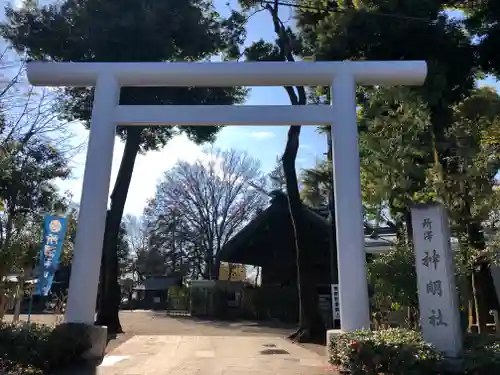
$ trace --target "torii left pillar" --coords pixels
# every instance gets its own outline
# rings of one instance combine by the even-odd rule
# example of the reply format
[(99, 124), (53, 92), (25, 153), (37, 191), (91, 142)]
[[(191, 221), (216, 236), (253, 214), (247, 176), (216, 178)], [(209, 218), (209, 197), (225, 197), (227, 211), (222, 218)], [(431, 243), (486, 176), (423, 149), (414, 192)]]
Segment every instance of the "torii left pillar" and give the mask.
[[(94, 324), (94, 320), (97, 300), (95, 294), (98, 287), (100, 272), (100, 267), (96, 267), (101, 261), (104, 232), (106, 220), (106, 212), (102, 207), (107, 207), (113, 156), (113, 148), (116, 130), (113, 121), (113, 110), (118, 104), (120, 88), (115, 78), (110, 75), (101, 75), (97, 80), (94, 97), (86, 160), (86, 166), (92, 166), (92, 168), (85, 168), (83, 182), (78, 225), (75, 241), (75, 249), (82, 249), (89, 248), (94, 250), (87, 252), (75, 251), (73, 263), (78, 266), (71, 268), (70, 284), (71, 294), (69, 292), (65, 320), (71, 322), (78, 322), (90, 324)], [(87, 204), (89, 200), (93, 204)]]
[(97, 301), (96, 297), (100, 276), (100, 266), (107, 211), (102, 209), (107, 206), (110, 183), (116, 127), (113, 122), (113, 111), (118, 104), (120, 92), (120, 86), (114, 77), (110, 75), (100, 75), (96, 81), (86, 160), (86, 165), (93, 168), (85, 168), (83, 182), (78, 225), (75, 241), (75, 249), (93, 249), (87, 252), (75, 251), (70, 278), (70, 288), (65, 317), (66, 322), (87, 324), (92, 347), (84, 356), (90, 360), (99, 360), (104, 357), (107, 344), (107, 327), (94, 326), (95, 313)]

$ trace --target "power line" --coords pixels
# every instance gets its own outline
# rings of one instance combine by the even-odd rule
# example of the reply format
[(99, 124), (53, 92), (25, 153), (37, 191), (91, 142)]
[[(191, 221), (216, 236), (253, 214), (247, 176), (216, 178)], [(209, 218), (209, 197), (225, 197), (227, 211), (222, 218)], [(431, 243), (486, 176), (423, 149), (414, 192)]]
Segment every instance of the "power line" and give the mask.
[(388, 13), (369, 11), (357, 9), (347, 8), (340, 8), (336, 5), (328, 7), (320, 7), (309, 5), (299, 3), (299, 0), (278, 0), (277, 2), (273, 0), (259, 0), (265, 4), (272, 5), (276, 4), (278, 5), (285, 6), (298, 9), (308, 10), (331, 13), (362, 13), (373, 16), (405, 20), (409, 20), (428, 23), (434, 22), (436, 21), (429, 18), (415, 17)]

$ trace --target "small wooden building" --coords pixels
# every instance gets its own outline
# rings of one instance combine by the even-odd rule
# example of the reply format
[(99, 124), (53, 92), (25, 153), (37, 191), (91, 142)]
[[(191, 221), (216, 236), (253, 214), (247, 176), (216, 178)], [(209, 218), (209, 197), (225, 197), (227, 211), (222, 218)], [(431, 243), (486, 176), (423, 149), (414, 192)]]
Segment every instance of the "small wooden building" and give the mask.
[(147, 277), (142, 284), (138, 285), (132, 289), (133, 300), (135, 300), (134, 307), (146, 309), (153, 309), (162, 310), (167, 308), (168, 289), (174, 287), (178, 287), (182, 285), (182, 277), (176, 273), (171, 275), (158, 275)]
[[(296, 285), (296, 250), (292, 224), (289, 215), (287, 199), (282, 193), (272, 199), (270, 205), (232, 238), (222, 249), (219, 256), (220, 261), (258, 266), (262, 267), (261, 285), (272, 284), (285, 286)], [(332, 262), (336, 270), (336, 257), (331, 258), (329, 245), (330, 225), (329, 221), (311, 209), (304, 207), (304, 220), (308, 228), (303, 232), (308, 234), (304, 242), (308, 244), (307, 251), (313, 252), (314, 265), (317, 269), (315, 282), (319, 290), (329, 293), (332, 282)], [(333, 283), (337, 284), (337, 277), (335, 269)]]
[[(220, 261), (252, 265), (261, 267), (261, 288), (272, 290), (278, 294), (280, 289), (292, 289), (296, 291), (296, 247), (292, 224), (289, 213), (287, 198), (283, 193), (276, 195), (271, 201), (270, 205), (239, 232), (224, 246), (219, 255)], [(307, 227), (303, 231), (306, 235), (307, 251), (312, 252), (313, 266), (315, 271), (311, 276), (317, 288), (323, 312), (327, 325), (331, 326), (331, 284), (338, 284), (336, 254), (331, 257), (329, 240), (331, 228), (328, 220), (313, 210), (303, 206), (304, 222)], [(295, 299), (290, 301), (290, 308), (295, 308), (298, 304)], [(268, 296), (265, 300), (272, 301)], [(294, 291), (292, 295), (297, 296)]]

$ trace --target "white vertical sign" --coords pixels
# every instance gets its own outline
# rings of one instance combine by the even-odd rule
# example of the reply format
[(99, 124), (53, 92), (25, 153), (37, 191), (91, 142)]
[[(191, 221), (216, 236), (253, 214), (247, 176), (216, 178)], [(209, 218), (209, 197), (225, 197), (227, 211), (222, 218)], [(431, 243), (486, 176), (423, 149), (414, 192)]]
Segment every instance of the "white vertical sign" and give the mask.
[(333, 319), (335, 320), (339, 320), (340, 318), (339, 289), (339, 288), (338, 284), (331, 284), (331, 297), (332, 305)]
[(424, 339), (450, 358), (456, 358), (460, 356), (462, 349), (462, 335), (454, 272), (453, 255), (450, 243), (450, 233), (447, 214), (444, 207), (439, 204), (418, 205), (411, 209), (414, 249), (416, 260), (417, 283), (418, 287), (421, 325)]

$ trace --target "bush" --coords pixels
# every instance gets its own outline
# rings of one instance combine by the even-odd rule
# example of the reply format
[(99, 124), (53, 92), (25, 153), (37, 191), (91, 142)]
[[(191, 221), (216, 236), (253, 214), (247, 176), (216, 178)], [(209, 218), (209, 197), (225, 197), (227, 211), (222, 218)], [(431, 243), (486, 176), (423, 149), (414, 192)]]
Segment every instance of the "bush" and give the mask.
[(0, 360), (0, 374), (5, 375), (44, 375), (44, 373), (41, 369), (34, 367), (30, 365), (24, 365), (10, 361), (6, 360)]
[(30, 374), (34, 375), (47, 374), (66, 365), (74, 363), (80, 360), (83, 353), (90, 348), (90, 342), (85, 325), (81, 324), (65, 324), (54, 327), (36, 324), (14, 324), (0, 323), (0, 374)]
[(499, 336), (491, 336), (469, 335), (466, 340), (464, 356), (464, 369), (466, 374), (471, 375), (481, 375), (500, 374), (500, 340)]
[(52, 328), (47, 326), (34, 324), (14, 324), (0, 323), (0, 354), (3, 366), (8, 367), (13, 367), (14, 365), (27, 366), (31, 365), (37, 368), (43, 369), (45, 360), (44, 358), (48, 344), (49, 338)]
[(415, 331), (402, 329), (389, 329), (380, 331), (360, 331), (343, 333), (335, 336), (329, 344), (329, 360), (331, 364), (352, 375), (417, 375), (436, 374), (441, 364), (442, 356), (434, 347), (423, 341), (421, 335)]
[(88, 329), (85, 324), (70, 323), (58, 325), (54, 328), (49, 336), (46, 348), (46, 357), (48, 361), (50, 369), (65, 367), (64, 366), (82, 361), (82, 354), (91, 348), (90, 338), (88, 334)]

